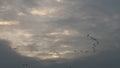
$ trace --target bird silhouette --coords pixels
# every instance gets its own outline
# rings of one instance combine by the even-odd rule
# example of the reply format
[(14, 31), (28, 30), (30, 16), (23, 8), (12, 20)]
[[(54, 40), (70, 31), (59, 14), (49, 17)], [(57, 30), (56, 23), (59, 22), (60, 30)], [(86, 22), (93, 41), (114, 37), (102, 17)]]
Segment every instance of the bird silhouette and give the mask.
[(95, 44), (99, 44), (99, 41), (95, 38), (93, 37), (89, 34), (86, 36), (97, 43)]
[(92, 44), (93, 46), (92, 47), (94, 54), (96, 52), (96, 48), (98, 44), (99, 46), (99, 42), (96, 38), (92, 37), (89, 33), (87, 36), (87, 37), (94, 41), (96, 41)]

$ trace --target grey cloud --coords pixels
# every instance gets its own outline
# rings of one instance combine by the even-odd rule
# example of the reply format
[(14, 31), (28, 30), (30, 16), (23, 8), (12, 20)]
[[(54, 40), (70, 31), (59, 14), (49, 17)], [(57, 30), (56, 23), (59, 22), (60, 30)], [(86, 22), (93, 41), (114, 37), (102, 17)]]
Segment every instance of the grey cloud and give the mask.
[(81, 68), (79, 67), (88, 68), (102, 68), (100, 67), (105, 68), (114, 68), (114, 67), (118, 68), (120, 67), (119, 62), (120, 62), (120, 58), (118, 57), (120, 57), (119, 53), (120, 51), (118, 50), (110, 51), (112, 50), (101, 52), (103, 53), (94, 56), (83, 58), (85, 59), (76, 60), (68, 62), (62, 63), (54, 63), (56, 62), (52, 60), (51, 62), (51, 60), (45, 61), (38, 61), (34, 59), (28, 58), (23, 57), (16, 54), (7, 46), (10, 45), (7, 41), (3, 40), (0, 40), (0, 46), (1, 44), (0, 49), (1, 47), (0, 52), (1, 50), (0, 54), (1, 54), (0, 58), (2, 62), (0, 62), (0, 67), (8, 68), (11, 67), (23, 68), (25, 67), (24, 64), (28, 64), (28, 67), (34, 68), (34, 67), (38, 68), (42, 67), (40, 68), (62, 68), (60, 67), (65, 68), (70, 68), (68, 67), (75, 68)]
[[(12, 1), (4, 0), (0, 0), (0, 21), (16, 21), (20, 22), (20, 26), (6, 27), (2, 29), (6, 29), (7, 30), (2, 32), (4, 32), (11, 31), (15, 29), (24, 30), (33, 30), (29, 33), (35, 34), (35, 36), (31, 37), (36, 41), (32, 41), (38, 43), (43, 42), (43, 44), (48, 43), (51, 47), (51, 49), (53, 45), (55, 49), (59, 49), (59, 46), (55, 47), (56, 45), (60, 45), (65, 44), (71, 46), (76, 50), (76, 47), (79, 51), (79, 48), (84, 51), (89, 50), (90, 53), (92, 49), (93, 48), (91, 48), (94, 41), (90, 39), (87, 38), (88, 33), (89, 34), (93, 37), (99, 40), (100, 44), (96, 46), (96, 50), (101, 52), (90, 57), (86, 57), (85, 60), (82, 60), (67, 62), (63, 64), (59, 64), (55, 63), (53, 63), (57, 61), (52, 60), (45, 62), (46, 63), (42, 63), (41, 59), (40, 62), (39, 62), (32, 58), (22, 58), (24, 57), (17, 55), (9, 46), (9, 42), (7, 45), (7, 41), (0, 40), (0, 54), (3, 56), (0, 56), (0, 67), (3, 67), (6, 63), (8, 66), (15, 67), (20, 66), (19, 63), (21, 64), (25, 62), (30, 64), (32, 68), (38, 68), (42, 66), (42, 68), (64, 68), (69, 67), (69, 63), (73, 68), (102, 68), (119, 68), (120, 59), (119, 52), (120, 47), (119, 43), (120, 39), (119, 33), (120, 35), (120, 26), (119, 20), (120, 22), (119, 3), (120, 1), (116, 0), (108, 0), (110, 1), (104, 0), (67, 0), (62, 3), (58, 4), (53, 0), (52, 1), (48, 0), (21, 0), (10, 0)], [(41, 16), (40, 15), (36, 16), (31, 14), (30, 11), (34, 8), (43, 8), (45, 7), (50, 8), (54, 7), (60, 9), (60, 12), (55, 13), (51, 14), (53, 17)], [(62, 34), (58, 36), (50, 36), (46, 35), (46, 34), (54, 32), (62, 32), (65, 30), (74, 31), (78, 33), (78, 34), (67, 36), (63, 36)], [(58, 38), (61, 40), (54, 43), (54, 40)], [(26, 15), (22, 15), (20, 16), (17, 14), (21, 12)], [(48, 63), (48, 67), (43, 65)], [(13, 56), (11, 57), (7, 57), (11, 55)], [(11, 60), (14, 63), (10, 63)], [(8, 68), (7, 66), (3, 68)], [(51, 62), (50, 66), (49, 62)], [(34, 50), (37, 48), (35, 47), (36, 48), (32, 50)], [(5, 61), (8, 60), (9, 62)], [(31, 48), (33, 48), (32, 45)], [(36, 44), (31, 44), (34, 45)], [(84, 49), (81, 48), (86, 48)]]

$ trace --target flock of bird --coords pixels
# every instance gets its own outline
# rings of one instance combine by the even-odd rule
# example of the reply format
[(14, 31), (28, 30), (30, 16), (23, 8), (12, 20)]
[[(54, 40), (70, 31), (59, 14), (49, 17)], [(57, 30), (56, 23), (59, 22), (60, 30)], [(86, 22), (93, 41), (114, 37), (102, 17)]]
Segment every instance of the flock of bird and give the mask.
[[(99, 43), (98, 39), (95, 38), (89, 34), (88, 33), (87, 38), (88, 38), (93, 41), (92, 45), (92, 49), (95, 54), (96, 50), (97, 45), (99, 45), (100, 41)], [(87, 53), (90, 51), (88, 51), (76, 50), (73, 51), (76, 53), (81, 53), (79, 52), (84, 53), (82, 52)], [(29, 68), (29, 64), (25, 63), (21, 65), (25, 68)], [(53, 49), (52, 52), (56, 52), (57, 51)], [(73, 68), (70, 66), (68, 66), (68, 68)]]
[(99, 46), (99, 41), (95, 38), (93, 37), (89, 34), (86, 36), (93, 41), (92, 46), (93, 52), (96, 52), (96, 48), (98, 44)]

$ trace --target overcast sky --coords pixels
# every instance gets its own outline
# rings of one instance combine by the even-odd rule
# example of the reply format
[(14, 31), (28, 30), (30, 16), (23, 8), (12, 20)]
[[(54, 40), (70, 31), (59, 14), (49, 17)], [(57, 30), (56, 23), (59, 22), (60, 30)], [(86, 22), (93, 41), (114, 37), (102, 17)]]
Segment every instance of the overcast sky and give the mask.
[(120, 1), (118, 0), (0, 0), (0, 68), (120, 68), (120, 36), (120, 10), (119, 6)]

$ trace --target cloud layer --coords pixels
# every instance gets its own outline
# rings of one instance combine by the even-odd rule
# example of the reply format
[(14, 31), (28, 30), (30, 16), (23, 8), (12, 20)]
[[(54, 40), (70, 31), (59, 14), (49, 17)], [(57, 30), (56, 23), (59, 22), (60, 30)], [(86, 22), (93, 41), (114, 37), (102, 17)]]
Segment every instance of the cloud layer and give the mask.
[[(2, 39), (10, 42), (12, 44), (6, 44), (11, 48), (11, 52), (12, 50), (18, 54), (22, 56), (27, 57), (33, 59), (37, 59), (47, 61), (51, 60), (52, 61), (59, 61), (59, 64), (61, 62), (72, 61), (79, 59), (81, 60), (85, 58), (88, 60), (82, 61), (75, 61), (75, 64), (71, 62), (71, 64), (78, 66), (74, 68), (79, 68), (79, 66), (80, 65), (75, 65), (79, 63), (85, 62), (89, 65), (93, 65), (88, 62), (94, 59), (93, 63), (97, 62), (96, 64), (100, 62), (96, 61), (94, 61), (100, 58), (99, 55), (102, 57), (101, 59), (100, 65), (103, 61), (104, 62), (102, 59), (107, 59), (105, 54), (109, 53), (111, 50), (110, 54), (116, 53), (118, 53), (114, 55), (118, 56), (117, 54), (118, 54), (120, 47), (119, 43), (120, 39), (119, 33), (120, 27), (120, 22), (119, 24), (120, 19), (120, 15), (119, 11), (120, 11), (118, 2), (120, 1), (116, 0), (111, 0), (107, 1), (101, 0), (53, 0), (10, 0), (12, 1), (6, 0), (0, 0), (0, 31), (1, 31), (0, 35), (0, 39)], [(119, 62), (119, 58), (115, 59), (115, 57), (109, 57), (113, 59), (111, 60), (110, 59), (104, 61), (106, 62), (108, 61), (114, 61), (118, 60)], [(2, 40), (0, 45), (4, 45), (4, 40), (2, 43)], [(64, 68), (64, 66), (62, 63), (61, 66), (63, 65)], [(92, 66), (96, 68), (96, 66)], [(96, 59), (91, 58), (93, 57)], [(53, 66), (54, 68), (54, 63)], [(83, 67), (86, 68), (88, 67)]]

